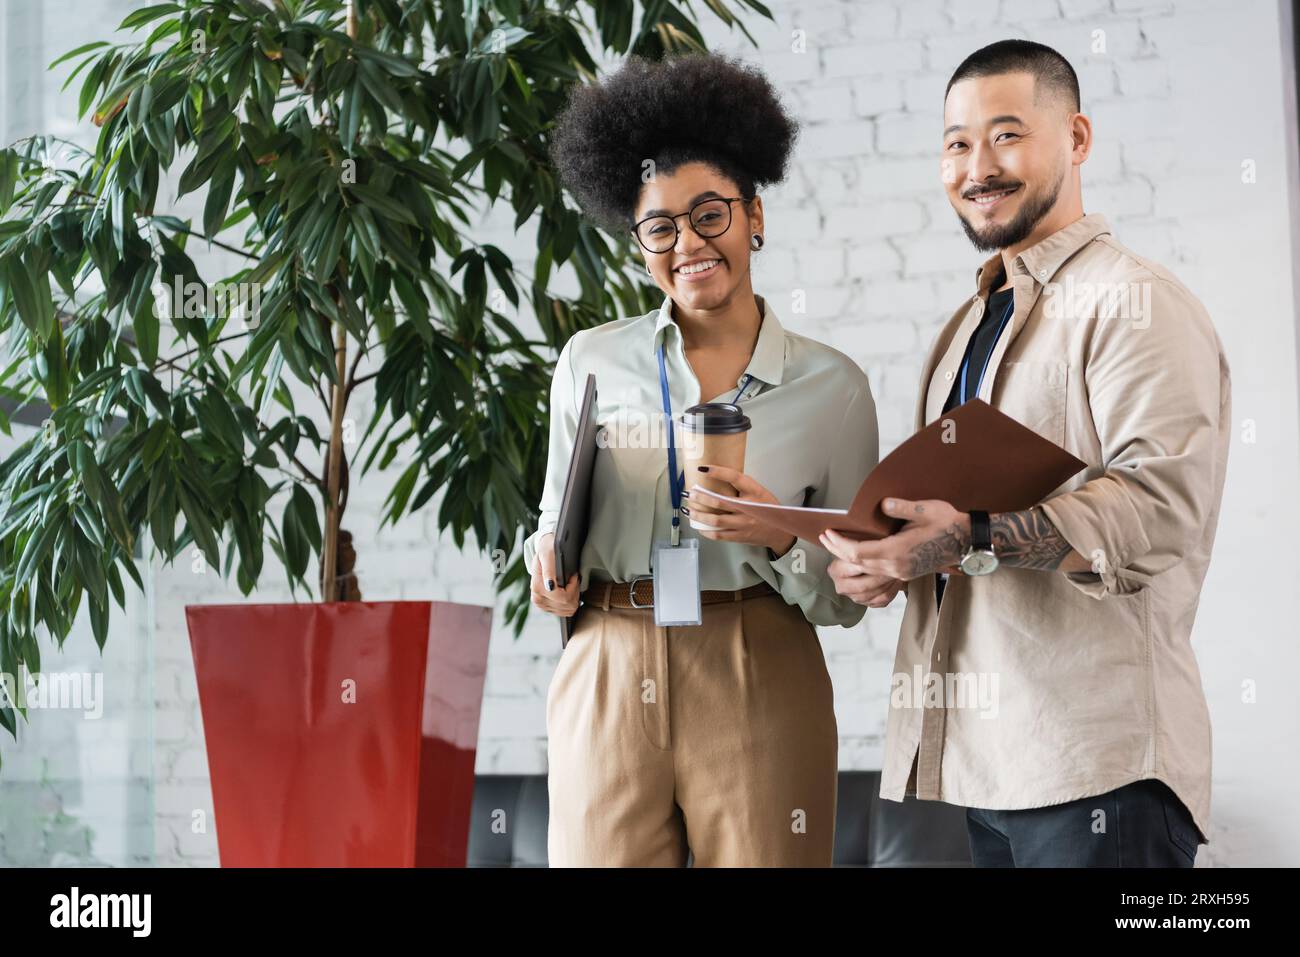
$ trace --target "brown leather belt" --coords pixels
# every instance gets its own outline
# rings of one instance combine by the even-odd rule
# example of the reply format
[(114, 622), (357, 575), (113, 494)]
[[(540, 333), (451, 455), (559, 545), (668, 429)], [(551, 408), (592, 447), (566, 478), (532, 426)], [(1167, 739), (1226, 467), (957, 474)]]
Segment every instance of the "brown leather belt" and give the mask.
[[(629, 583), (591, 582), (581, 596), (582, 603), (599, 607), (603, 609), (622, 608), (653, 609), (653, 578), (640, 577)], [(701, 592), (701, 604), (707, 604), (736, 601), (777, 594), (776, 590), (765, 581), (739, 590), (705, 590)]]

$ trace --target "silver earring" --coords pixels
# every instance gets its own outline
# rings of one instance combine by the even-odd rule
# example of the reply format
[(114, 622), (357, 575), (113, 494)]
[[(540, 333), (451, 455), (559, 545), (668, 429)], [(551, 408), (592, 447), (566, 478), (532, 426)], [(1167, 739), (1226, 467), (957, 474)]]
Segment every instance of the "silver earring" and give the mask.
[(645, 270), (648, 276), (652, 276), (653, 275), (649, 266), (648, 264), (649, 263), (645, 264)]
[(761, 250), (764, 244), (764, 239), (761, 234), (753, 233), (751, 239), (752, 237), (751, 250), (756, 251)]

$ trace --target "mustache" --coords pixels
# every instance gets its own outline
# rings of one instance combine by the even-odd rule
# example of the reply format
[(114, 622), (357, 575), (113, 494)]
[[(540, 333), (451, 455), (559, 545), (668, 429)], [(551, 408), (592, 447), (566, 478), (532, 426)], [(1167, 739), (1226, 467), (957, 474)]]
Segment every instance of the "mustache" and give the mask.
[(1017, 188), (1023, 184), (1018, 181), (986, 183), (965, 191), (961, 194), (963, 199), (971, 199), (988, 193)]

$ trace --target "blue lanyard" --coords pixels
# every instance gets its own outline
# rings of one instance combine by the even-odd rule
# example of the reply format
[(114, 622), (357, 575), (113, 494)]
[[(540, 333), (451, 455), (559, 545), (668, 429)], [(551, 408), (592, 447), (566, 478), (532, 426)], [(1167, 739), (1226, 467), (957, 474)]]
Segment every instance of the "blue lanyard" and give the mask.
[[(671, 403), (666, 370), (664, 347), (661, 340), (657, 350), (663, 410), (668, 439), (668, 448), (670, 491), (672, 510), (671, 544), (675, 546), (679, 545), (681, 500), (684, 489), (684, 473), (678, 471), (675, 449), (675, 438), (671, 412)], [(736, 404), (752, 380), (752, 376), (746, 372), (739, 385), (738, 391), (732, 401)]]
[[(1014, 297), (1007, 308), (1000, 322), (989, 354), (986, 356), (976, 384), (976, 396), (978, 394), (989, 360), (1006, 324), (1014, 309)], [(962, 362), (960, 383), (959, 404), (964, 403), (969, 397), (966, 390), (967, 372), (970, 357), (969, 352)], [(973, 337), (971, 347), (973, 351)]]

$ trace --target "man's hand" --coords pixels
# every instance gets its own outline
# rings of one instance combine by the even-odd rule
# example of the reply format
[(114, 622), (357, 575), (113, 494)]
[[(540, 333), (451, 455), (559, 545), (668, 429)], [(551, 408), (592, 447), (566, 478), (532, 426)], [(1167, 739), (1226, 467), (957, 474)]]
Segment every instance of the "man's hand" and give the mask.
[[(688, 489), (683, 496), (690, 504), (681, 511), (700, 524), (712, 526), (713, 530), (697, 529), (699, 536), (715, 540), (738, 542), (770, 548), (778, 556), (784, 555), (795, 543), (796, 537), (771, 526), (759, 522), (748, 515), (727, 508), (726, 499), (709, 495), (706, 489), (692, 498)], [(741, 500), (780, 505), (780, 501), (767, 489), (747, 474), (725, 466), (709, 465), (700, 468), (706, 469), (710, 477), (729, 483), (736, 489)]]
[(564, 588), (559, 588), (555, 580), (554, 534), (548, 532), (538, 540), (535, 566), (531, 584), (531, 601), (537, 608), (560, 617), (570, 617), (575, 614), (579, 605), (579, 575), (574, 573)]
[(969, 545), (970, 535), (969, 515), (940, 500), (909, 501), (895, 498), (883, 500), (882, 509), (889, 517), (905, 519), (907, 523), (895, 534), (876, 541), (855, 541), (829, 529), (820, 536), (821, 543), (838, 559), (855, 567), (860, 575), (908, 581), (935, 572), (960, 573), (958, 563)]

